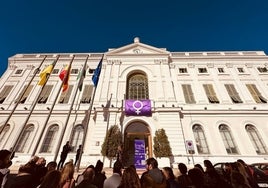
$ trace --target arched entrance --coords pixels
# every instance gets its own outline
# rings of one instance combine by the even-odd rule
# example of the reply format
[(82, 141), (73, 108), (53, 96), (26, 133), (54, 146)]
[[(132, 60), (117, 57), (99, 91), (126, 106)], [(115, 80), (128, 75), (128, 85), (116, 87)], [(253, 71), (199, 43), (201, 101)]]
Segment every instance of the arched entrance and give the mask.
[(148, 125), (140, 121), (135, 121), (137, 122), (133, 122), (126, 127), (124, 135), (124, 151), (125, 165), (127, 166), (132, 165), (134, 164), (135, 150), (135, 140), (144, 140), (146, 151), (146, 159), (150, 157), (152, 157), (152, 145), (151, 134)]

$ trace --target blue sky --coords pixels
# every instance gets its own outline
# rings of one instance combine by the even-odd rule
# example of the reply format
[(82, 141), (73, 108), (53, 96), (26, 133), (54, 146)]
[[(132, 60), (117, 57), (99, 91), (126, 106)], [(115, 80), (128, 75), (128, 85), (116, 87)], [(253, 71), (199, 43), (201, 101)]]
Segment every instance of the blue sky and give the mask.
[(139, 37), (141, 42), (155, 47), (166, 48), (170, 51), (204, 51), (261, 50), (268, 54), (268, 0), (169, 0), (165, 1), (155, 0), (137, 0), (133, 1), (121, 0), (107, 1), (99, 0), (9, 0), (1, 2), (0, 13), (0, 76), (6, 70), (8, 62), (8, 57), (12, 56), (18, 53), (36, 53), (105, 52), (110, 48), (115, 48), (132, 43), (135, 37)]

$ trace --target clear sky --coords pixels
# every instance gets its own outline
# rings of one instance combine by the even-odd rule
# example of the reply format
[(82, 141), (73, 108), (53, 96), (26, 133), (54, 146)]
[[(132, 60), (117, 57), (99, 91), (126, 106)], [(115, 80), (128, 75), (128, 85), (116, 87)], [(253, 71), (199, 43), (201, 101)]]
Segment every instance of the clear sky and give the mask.
[(224, 51), (241, 50), (245, 51), (260, 50), (268, 54), (268, 0), (152, 0), (136, 0), (132, 1), (124, 0), (7, 0), (1, 2), (0, 9), (0, 76), (6, 70), (9, 57), (19, 53), (53, 53), (86, 52), (105, 52), (110, 48), (115, 48), (132, 43), (135, 37), (140, 37), (140, 42), (157, 47), (166, 48), (170, 51)]

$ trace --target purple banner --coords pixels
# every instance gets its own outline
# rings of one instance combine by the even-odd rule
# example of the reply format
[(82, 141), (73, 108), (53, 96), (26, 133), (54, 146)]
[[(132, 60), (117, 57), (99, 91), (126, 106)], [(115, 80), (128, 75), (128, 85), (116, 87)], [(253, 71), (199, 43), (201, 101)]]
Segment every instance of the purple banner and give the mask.
[(128, 116), (150, 116), (152, 115), (151, 108), (151, 101), (149, 100), (125, 100), (125, 114)]
[(135, 166), (137, 169), (141, 168), (145, 168), (146, 161), (145, 158), (145, 141), (143, 140), (135, 140)]

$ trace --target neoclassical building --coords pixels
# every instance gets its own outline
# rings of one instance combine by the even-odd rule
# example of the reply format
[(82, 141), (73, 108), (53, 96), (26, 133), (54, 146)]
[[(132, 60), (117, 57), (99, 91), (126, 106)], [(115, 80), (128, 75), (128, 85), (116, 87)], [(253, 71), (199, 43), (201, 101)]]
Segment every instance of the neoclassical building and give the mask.
[[(16, 153), (13, 163), (18, 164), (27, 162), (32, 155), (44, 156), (48, 161), (55, 160), (59, 161), (59, 155), (64, 144), (69, 140), (73, 150), (68, 155), (68, 159), (74, 159), (76, 150), (80, 144), (85, 143), (81, 165), (95, 164), (98, 159), (102, 160), (101, 147), (108, 129), (114, 125), (118, 125), (122, 132), (125, 150), (129, 161), (134, 161), (135, 155), (136, 140), (143, 141), (146, 152), (146, 157), (154, 156), (153, 149), (155, 132), (160, 129), (164, 129), (168, 137), (172, 151), (174, 164), (181, 162), (189, 164), (202, 163), (205, 158), (213, 162), (232, 161), (240, 158), (249, 163), (258, 161), (263, 162), (268, 161), (268, 108), (267, 104), (268, 94), (268, 58), (263, 51), (223, 51), (201, 52), (171, 52), (164, 48), (155, 47), (140, 42), (139, 38), (135, 38), (133, 43), (100, 53), (22, 54), (16, 54), (8, 59), (8, 68), (2, 76), (0, 82), (0, 147), (8, 149), (15, 147)], [(71, 66), (68, 91), (62, 92), (62, 81), (58, 76), (67, 65)], [(38, 85), (40, 72), (54, 62), (54, 67), (44, 86)], [(98, 83), (96, 88), (92, 81), (92, 76), (102, 58), (102, 64)], [(81, 80), (80, 71), (86, 69), (84, 80)], [(108, 166), (108, 160), (105, 160), (105, 166)]]

